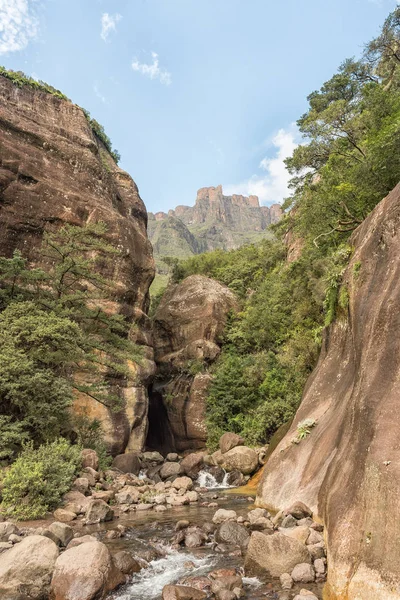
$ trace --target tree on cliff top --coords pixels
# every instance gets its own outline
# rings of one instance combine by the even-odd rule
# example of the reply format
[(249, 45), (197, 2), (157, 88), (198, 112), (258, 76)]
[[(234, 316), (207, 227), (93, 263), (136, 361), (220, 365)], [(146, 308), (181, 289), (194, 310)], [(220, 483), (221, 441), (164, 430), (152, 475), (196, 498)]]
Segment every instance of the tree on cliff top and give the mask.
[(0, 458), (11, 458), (25, 441), (32, 440), (36, 443), (51, 440), (68, 431), (70, 424), (68, 408), (76, 392), (84, 393), (115, 411), (122, 405), (118, 387), (128, 375), (126, 361), (139, 359), (138, 349), (128, 338), (129, 325), (123, 316), (112, 312), (107, 304), (113, 301), (112, 283), (99, 273), (99, 267), (105, 268), (117, 251), (104, 240), (105, 226), (101, 223), (83, 228), (66, 225), (55, 234), (45, 234), (40, 259), (45, 268), (30, 268), (18, 250), (11, 259), (0, 258), (0, 360), (2, 367), (0, 374)]

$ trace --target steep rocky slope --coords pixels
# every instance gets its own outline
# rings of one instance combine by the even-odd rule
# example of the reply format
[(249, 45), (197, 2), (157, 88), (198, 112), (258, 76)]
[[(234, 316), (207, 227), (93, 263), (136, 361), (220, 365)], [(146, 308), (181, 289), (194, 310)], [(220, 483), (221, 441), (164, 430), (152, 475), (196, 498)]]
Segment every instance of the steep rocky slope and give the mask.
[(206, 251), (218, 248), (227, 249), (234, 249), (246, 243), (258, 241), (267, 235), (266, 230), (270, 224), (278, 222), (282, 215), (282, 210), (279, 204), (275, 204), (270, 207), (260, 206), (257, 196), (246, 197), (239, 195), (227, 196), (223, 194), (222, 186), (203, 188), (198, 191), (194, 207), (184, 206), (179, 206), (174, 210), (170, 210), (168, 214), (161, 212), (154, 214), (149, 212), (149, 237), (154, 247), (156, 259), (166, 256), (183, 258)]
[(82, 110), (72, 103), (49, 94), (34, 90), (27, 86), (19, 87), (0, 75), (0, 255), (10, 256), (17, 247), (34, 265), (38, 260), (38, 251), (44, 231), (57, 229), (66, 223), (82, 226), (102, 219), (108, 227), (107, 239), (123, 251), (105, 274), (115, 282), (115, 302), (109, 308), (127, 315), (137, 327), (132, 327), (132, 335), (143, 348), (143, 359), (140, 365), (131, 364), (131, 377), (120, 392), (125, 400), (125, 408), (117, 413), (108, 412), (105, 407), (83, 395), (76, 399), (76, 410), (85, 410), (90, 417), (100, 418), (104, 425), (108, 440), (114, 452), (120, 452), (127, 446), (132, 449), (141, 448), (146, 435), (148, 402), (146, 387), (154, 371), (153, 357), (147, 312), (148, 304), (148, 289), (154, 275), (152, 251), (146, 232), (147, 214), (136, 185), (127, 173), (119, 169), (103, 145), (94, 135)]
[[(337, 316), (335, 323), (327, 330), (319, 362), (308, 382), (302, 402), (291, 428), (268, 461), (258, 492), (258, 503), (283, 509), (297, 500), (305, 501), (325, 522), (327, 535), (329, 571), (326, 598), (332, 600), (392, 600), (400, 598), (400, 556), (397, 545), (400, 529), (398, 518), (400, 487), (400, 452), (398, 428), (398, 417), (400, 406), (400, 183), (375, 209), (354, 233), (351, 242), (355, 249), (343, 281), (349, 293), (348, 310)], [(297, 444), (291, 442), (297, 434), (297, 426), (306, 419), (313, 419), (316, 423), (309, 435)]]
[(163, 297), (154, 318), (154, 337), (155, 355), (158, 371), (150, 398), (150, 409), (151, 415), (148, 445), (159, 450), (201, 448), (205, 446), (206, 437), (205, 416), (205, 401), (211, 375), (201, 367), (211, 364), (221, 352), (219, 345), (229, 311), (238, 309), (236, 297), (229, 289), (216, 281), (200, 275), (194, 275), (185, 279), (182, 283), (169, 287)]

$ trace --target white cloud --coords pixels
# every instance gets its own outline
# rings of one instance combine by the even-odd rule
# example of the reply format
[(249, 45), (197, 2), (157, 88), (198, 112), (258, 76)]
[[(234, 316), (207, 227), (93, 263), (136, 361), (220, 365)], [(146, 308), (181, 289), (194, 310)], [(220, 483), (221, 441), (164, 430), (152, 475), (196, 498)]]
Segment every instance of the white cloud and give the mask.
[(158, 79), (161, 83), (166, 85), (170, 85), (172, 81), (171, 74), (167, 71), (161, 68), (160, 69), (158, 54), (152, 51), (153, 62), (151, 64), (141, 63), (136, 57), (132, 63), (132, 69), (137, 72), (139, 72), (153, 80)]
[(25, 49), (31, 40), (37, 37), (39, 29), (39, 23), (34, 10), (35, 0), (0, 0), (0, 55)]
[(101, 102), (105, 103), (105, 104), (107, 103), (107, 99), (105, 97), (101, 92), (98, 87), (97, 83), (95, 83), (93, 87), (93, 90), (97, 98), (101, 100)]
[(118, 14), (111, 15), (107, 13), (103, 13), (101, 20), (102, 29), (101, 30), (101, 38), (106, 42), (110, 33), (111, 32), (115, 32), (117, 23), (121, 20), (122, 16)]
[(259, 165), (259, 169), (265, 172), (265, 174), (254, 174), (248, 179), (236, 185), (232, 185), (224, 186), (224, 193), (230, 195), (235, 193), (247, 196), (252, 195), (258, 196), (261, 204), (282, 203), (284, 199), (290, 195), (290, 191), (288, 187), (288, 183), (291, 177), (286, 168), (284, 160), (292, 154), (294, 150), (299, 144), (295, 141), (298, 137), (298, 131), (293, 123), (288, 129), (280, 129), (274, 136), (271, 141), (276, 150), (274, 157), (266, 157), (262, 159)]

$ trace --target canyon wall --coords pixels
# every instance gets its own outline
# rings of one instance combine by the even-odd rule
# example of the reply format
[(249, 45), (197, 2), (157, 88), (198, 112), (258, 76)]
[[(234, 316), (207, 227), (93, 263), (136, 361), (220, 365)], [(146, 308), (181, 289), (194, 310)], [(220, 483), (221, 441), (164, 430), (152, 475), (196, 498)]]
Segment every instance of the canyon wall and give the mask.
[[(272, 455), (264, 471), (257, 498), (257, 504), (282, 509), (299, 500), (306, 502), (325, 523), (328, 549), (328, 581), (324, 597), (328, 600), (400, 600), (400, 554), (398, 548), (400, 525), (397, 516), (400, 506), (400, 454), (399, 431), (400, 397), (400, 183), (375, 209), (356, 230), (350, 240), (355, 249), (342, 284), (349, 297), (347, 309), (339, 311), (335, 322), (325, 332), (323, 347), (318, 364), (307, 384), (301, 405), (289, 431)], [(309, 435), (298, 443), (293, 443), (298, 425), (307, 418), (316, 422)]]
[(60, 99), (50, 94), (34, 90), (27, 86), (19, 87), (0, 75), (0, 255), (10, 257), (15, 249), (19, 249), (32, 265), (37, 265), (43, 232), (56, 230), (67, 223), (80, 226), (102, 220), (107, 226), (107, 240), (122, 251), (103, 274), (115, 281), (112, 309), (126, 315), (132, 323), (131, 337), (143, 348), (141, 364), (130, 363), (131, 376), (121, 391), (124, 401), (124, 409), (118, 412), (110, 412), (102, 405), (82, 394), (75, 399), (75, 410), (102, 421), (108, 442), (113, 452), (118, 453), (126, 448), (134, 450), (141, 448), (146, 438), (148, 405), (147, 386), (155, 371), (149, 321), (147, 315), (149, 286), (154, 276), (154, 265), (151, 246), (146, 233), (147, 214), (136, 185), (129, 175), (118, 167), (106, 149), (93, 133), (81, 108), (68, 101)]

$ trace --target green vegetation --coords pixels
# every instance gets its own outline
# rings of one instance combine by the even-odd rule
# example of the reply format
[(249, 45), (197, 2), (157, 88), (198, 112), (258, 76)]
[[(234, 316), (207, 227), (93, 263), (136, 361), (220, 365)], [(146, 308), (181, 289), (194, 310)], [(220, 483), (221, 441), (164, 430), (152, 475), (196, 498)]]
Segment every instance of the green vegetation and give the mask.
[(44, 517), (47, 512), (57, 507), (64, 493), (68, 491), (74, 478), (79, 470), (81, 459), (80, 454), (82, 449), (78, 446), (71, 446), (67, 440), (61, 438), (51, 443), (42, 445), (35, 450), (32, 441), (26, 445), (17, 459), (5, 473), (1, 482), (2, 488), (2, 500), (1, 509), (6, 516), (24, 520)]
[(128, 324), (122, 315), (109, 314), (103, 307), (113, 297), (111, 282), (99, 274), (99, 266), (104, 267), (117, 251), (104, 241), (105, 226), (101, 223), (82, 228), (67, 225), (57, 232), (45, 234), (41, 254), (41, 263), (47, 265), (46, 270), (31, 267), (17, 250), (11, 259), (0, 258), (0, 359), (2, 366), (0, 374), (0, 404), (1, 408), (0, 459), (14, 459), (23, 442), (30, 441), (39, 444), (56, 439), (59, 435), (69, 435), (74, 426), (70, 421), (68, 408), (75, 392), (82, 392), (111, 409), (118, 410), (122, 401), (105, 381), (111, 384), (127, 376), (126, 358), (140, 359), (137, 347), (128, 340)]
[(298, 444), (304, 439), (311, 433), (311, 429), (315, 427), (317, 423), (314, 419), (307, 419), (298, 424), (297, 429), (297, 435), (293, 438), (292, 443), (297, 444)]
[[(400, 180), (400, 7), (386, 19), (380, 36), (367, 45), (360, 61), (346, 60), (333, 77), (308, 97), (309, 109), (297, 122), (305, 140), (286, 161), (291, 175), (292, 196), (285, 201), (286, 216), (274, 229), (277, 238), (286, 239), (289, 245), (298, 239), (302, 246), (301, 258), (289, 264), (286, 260), (287, 246), (268, 240), (230, 252), (219, 250), (178, 262), (173, 267), (173, 280), (178, 281), (191, 274), (199, 273), (217, 279), (235, 291), (241, 301), (241, 312), (229, 319), (222, 352), (213, 369), (213, 382), (209, 393), (207, 413), (210, 448), (215, 448), (219, 435), (227, 430), (242, 434), (247, 442), (255, 444), (268, 442), (275, 431), (294, 415), (307, 379), (317, 360), (324, 326), (330, 326), (338, 317), (347, 318), (350, 302), (348, 285), (343, 279), (352, 252), (349, 237), (381, 199), (389, 193)], [(354, 278), (359, 276), (361, 263), (356, 263), (353, 268)], [(308, 434), (309, 426), (299, 432), (300, 440)]]
[[(20, 71), (7, 70), (4, 66), (0, 66), (0, 75), (5, 77), (14, 83), (13, 84), (19, 87), (27, 86), (33, 89), (50, 94), (57, 98), (71, 102), (69, 98), (60, 91), (45, 82), (40, 80), (38, 81), (31, 77)], [(89, 112), (84, 109), (82, 109), (89, 124), (93, 132), (96, 136), (104, 145), (117, 164), (120, 161), (121, 157), (118, 151), (112, 148), (112, 142), (105, 132), (104, 127), (91, 117)]]

